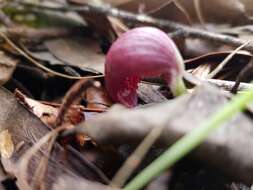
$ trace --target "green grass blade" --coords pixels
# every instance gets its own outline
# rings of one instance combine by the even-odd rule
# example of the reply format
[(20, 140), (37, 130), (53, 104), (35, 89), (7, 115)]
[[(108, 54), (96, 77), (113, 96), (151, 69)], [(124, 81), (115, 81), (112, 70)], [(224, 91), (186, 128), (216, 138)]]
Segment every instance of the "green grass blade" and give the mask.
[(137, 190), (143, 188), (147, 184), (155, 177), (161, 174), (165, 170), (170, 167), (179, 160), (199, 145), (208, 137), (211, 132), (218, 128), (222, 124), (230, 119), (236, 114), (243, 110), (249, 102), (253, 101), (253, 90), (250, 90), (242, 94), (237, 95), (229, 102), (225, 104), (223, 108), (218, 111), (199, 127), (192, 130), (191, 132), (180, 139), (175, 143), (158, 158), (154, 161), (124, 187), (124, 190)]

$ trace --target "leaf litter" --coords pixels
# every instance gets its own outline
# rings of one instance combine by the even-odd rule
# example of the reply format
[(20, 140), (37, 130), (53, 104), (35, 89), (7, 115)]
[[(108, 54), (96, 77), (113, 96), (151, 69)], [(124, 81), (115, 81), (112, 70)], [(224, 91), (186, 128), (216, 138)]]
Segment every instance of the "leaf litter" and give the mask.
[[(252, 54), (247, 51), (234, 51), (234, 47), (191, 38), (177, 34), (175, 38), (185, 59), (185, 64), (188, 74), (185, 78), (189, 91), (187, 95), (174, 100), (161, 79), (145, 79), (139, 84), (138, 93), (139, 107), (129, 110), (114, 104), (105, 90), (103, 76), (105, 55), (113, 41), (130, 28), (148, 24), (138, 22), (126, 21), (120, 17), (112, 17), (105, 12), (93, 12), (93, 9), (85, 12), (72, 10), (68, 11), (59, 8), (59, 16), (53, 29), (35, 28), (30, 27), (19, 30), (15, 27), (3, 26), (6, 36), (15, 46), (1, 42), (0, 83), (13, 92), (17, 88), (15, 96), (4, 88), (0, 88), (0, 143), (1, 163), (7, 175), (13, 175), (17, 180), (11, 182), (17, 184), (19, 189), (71, 189), (76, 188), (113, 189), (108, 185), (123, 163), (131, 154), (135, 148), (154, 127), (163, 124), (165, 129), (153, 146), (146, 148), (147, 156), (140, 160), (131, 178), (161, 153), (167, 147), (199, 125), (233, 96), (229, 91), (241, 93), (251, 87)], [(247, 189), (252, 182), (252, 156), (249, 150), (252, 145), (251, 135), (252, 115), (250, 105), (247, 111), (238, 115), (213, 134), (198, 148), (186, 158), (148, 185), (146, 189), (176, 189), (180, 186), (184, 189), (200, 189), (204, 187), (219, 189)], [(248, 26), (252, 21), (251, 3), (246, 0), (215, 1), (210, 4), (199, 1), (141, 1), (113, 1), (96, 1), (96, 5), (105, 8), (107, 3), (120, 9), (136, 13), (152, 15), (157, 18), (171, 20), (181, 23), (189, 23), (191, 27), (203, 27), (211, 31), (250, 40), (252, 33)], [(7, 3), (4, 7), (4, 16), (13, 19), (15, 14), (22, 15), (14, 6), (20, 6), (30, 14), (42, 13), (38, 19), (47, 19), (51, 17), (50, 8), (65, 5), (74, 6), (83, 8), (87, 5), (93, 5), (94, 1), (69, 0), (52, 3), (45, 1), (40, 9), (21, 2), (15, 5)], [(85, 83), (77, 82), (77, 89), (73, 91), (74, 80), (83, 77), (88, 77), (83, 80), (98, 82), (100, 87), (82, 87)], [(233, 57), (209, 80), (208, 76), (228, 56)], [(80, 23), (77, 33), (63, 18), (73, 19), (73, 23)], [(100, 77), (90, 80), (89, 76)], [(193, 182), (200, 181), (199, 187)], [(164, 28), (167, 33), (172, 32)], [(15, 12), (10, 13), (9, 8)], [(131, 172), (123, 174), (128, 176)], [(60, 123), (56, 122), (60, 117)]]

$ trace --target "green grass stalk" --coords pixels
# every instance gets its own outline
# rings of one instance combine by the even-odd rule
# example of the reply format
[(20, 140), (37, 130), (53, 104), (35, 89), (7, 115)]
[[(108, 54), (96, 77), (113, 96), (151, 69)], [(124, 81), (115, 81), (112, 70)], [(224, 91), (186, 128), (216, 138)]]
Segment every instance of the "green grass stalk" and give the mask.
[(164, 171), (170, 167), (203, 142), (210, 134), (212, 132), (230, 119), (236, 114), (242, 111), (247, 105), (249, 103), (253, 100), (253, 89), (250, 90), (245, 92), (246, 93), (239, 94), (233, 97), (231, 101), (227, 103), (216, 113), (204, 122), (201, 126), (194, 129), (188, 134), (184, 136), (175, 143), (159, 157), (155, 160), (133, 179), (122, 189), (126, 190), (137, 190), (142, 188), (150, 182), (154, 178), (161, 174)]

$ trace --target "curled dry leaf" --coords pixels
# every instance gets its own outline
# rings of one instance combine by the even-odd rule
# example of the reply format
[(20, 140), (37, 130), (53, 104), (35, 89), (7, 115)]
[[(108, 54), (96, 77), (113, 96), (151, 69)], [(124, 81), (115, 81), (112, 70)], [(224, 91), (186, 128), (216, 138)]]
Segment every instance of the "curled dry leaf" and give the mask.
[[(48, 102), (40, 102), (27, 97), (23, 94), (20, 91), (16, 90), (15, 95), (23, 105), (24, 105), (32, 112), (38, 117), (46, 124), (49, 126), (52, 126), (54, 122), (59, 110), (60, 104), (56, 104)], [(85, 114), (83, 108), (83, 106), (81, 106), (75, 105), (77, 106), (72, 106), (68, 111), (65, 118), (64, 123), (65, 126), (72, 126), (79, 123), (84, 120), (84, 116)]]
[[(91, 95), (89, 91), (86, 92), (90, 94), (89, 96), (94, 99), (92, 99), (90, 104), (88, 104), (88, 108), (86, 110), (83, 106), (79, 105), (72, 105), (68, 110), (64, 119), (63, 126), (66, 126), (70, 128), (84, 120), (90, 119), (96, 115), (100, 113), (95, 111), (97, 110), (101, 110), (100, 108), (106, 109), (105, 108), (107, 104), (108, 106), (112, 104), (108, 98), (103, 91), (99, 91), (97, 95), (92, 94)], [(61, 105), (56, 103), (44, 102), (40, 102), (36, 100), (27, 97), (19, 91), (17, 89), (14, 94), (21, 104), (22, 104), (33, 113), (38, 117), (48, 126), (52, 128), (55, 127), (55, 120), (58, 114)], [(86, 135), (81, 135), (77, 134), (73, 140), (77, 141), (79, 145), (84, 146), (87, 142), (91, 142), (91, 138)], [(67, 140), (63, 142), (65, 143), (69, 142), (68, 138)], [(87, 97), (88, 99), (86, 100), (91, 100)], [(92, 92), (95, 93), (97, 92)]]
[(0, 152), (2, 157), (5, 158), (10, 158), (12, 155), (14, 151), (14, 146), (11, 135), (8, 131), (9, 130), (4, 130), (0, 132)]

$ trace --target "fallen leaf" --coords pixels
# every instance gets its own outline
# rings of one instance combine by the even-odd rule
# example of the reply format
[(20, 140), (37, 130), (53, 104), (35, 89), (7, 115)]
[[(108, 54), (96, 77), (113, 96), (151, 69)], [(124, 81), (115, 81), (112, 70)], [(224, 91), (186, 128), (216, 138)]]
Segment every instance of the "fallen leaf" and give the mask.
[(50, 40), (44, 42), (49, 51), (56, 57), (71, 66), (75, 66), (88, 71), (96, 73), (103, 73), (104, 71), (104, 63), (105, 57), (103, 53), (102, 53), (98, 43), (95, 39), (89, 38), (65, 38), (60, 39)]
[[(27, 97), (19, 91), (17, 89), (14, 94), (21, 104), (22, 104), (33, 113), (43, 121), (46, 125), (52, 127), (50, 128), (55, 128), (55, 120), (58, 114), (61, 105), (56, 103), (46, 102), (40, 102)], [(98, 106), (93, 106), (86, 108), (80, 105), (75, 105), (71, 106), (67, 112), (62, 125), (71, 128), (83, 121), (91, 118), (100, 113), (95, 110), (100, 111), (106, 108), (105, 104), (109, 103), (108, 105), (112, 105), (111, 104), (108, 99), (107, 102), (108, 103), (100, 104), (97, 102), (90, 103)], [(90, 137), (86, 135), (81, 135), (77, 134), (72, 140), (77, 142), (79, 145), (83, 146), (88, 142), (92, 142)], [(68, 144), (70, 141), (67, 139), (63, 144)], [(101, 97), (102, 99), (106, 99), (106, 97)], [(92, 108), (97, 108), (95, 109)], [(102, 109), (99, 108), (104, 108)]]
[[(38, 117), (46, 124), (51, 127), (54, 123), (55, 119), (58, 114), (59, 108), (60, 108), (60, 104), (48, 102), (40, 102), (27, 97), (19, 91), (17, 90), (16, 89), (15, 94), (16, 98), (20, 101), (20, 103), (24, 105), (32, 112)], [(75, 125), (79, 123), (85, 119), (85, 114), (84, 107), (80, 105), (74, 105), (72, 106), (71, 106), (67, 113), (64, 121), (64, 125), (68, 125), (71, 126)]]

